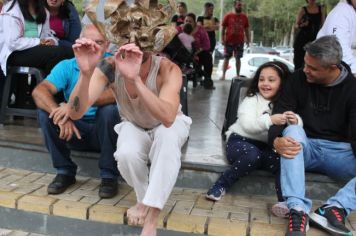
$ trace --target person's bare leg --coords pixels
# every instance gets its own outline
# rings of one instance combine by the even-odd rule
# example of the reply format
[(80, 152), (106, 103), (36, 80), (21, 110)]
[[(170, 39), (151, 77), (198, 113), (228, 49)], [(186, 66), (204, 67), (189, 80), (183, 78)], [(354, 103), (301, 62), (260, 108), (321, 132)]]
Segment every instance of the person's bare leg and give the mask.
[(149, 209), (149, 207), (141, 203), (137, 203), (136, 205), (128, 209), (127, 212), (128, 221), (130, 225), (143, 225), (145, 221), (146, 216)]
[(161, 211), (160, 209), (150, 207), (144, 223), (144, 225), (140, 236), (156, 236), (157, 232), (157, 227), (159, 215)]
[(225, 80), (225, 75), (228, 67), (229, 61), (229, 59), (225, 58), (224, 57), (223, 70), (223, 74), (221, 78), (219, 79), (224, 80)]
[(236, 73), (238, 78), (240, 75), (240, 71), (241, 63), (240, 58), (236, 58)]

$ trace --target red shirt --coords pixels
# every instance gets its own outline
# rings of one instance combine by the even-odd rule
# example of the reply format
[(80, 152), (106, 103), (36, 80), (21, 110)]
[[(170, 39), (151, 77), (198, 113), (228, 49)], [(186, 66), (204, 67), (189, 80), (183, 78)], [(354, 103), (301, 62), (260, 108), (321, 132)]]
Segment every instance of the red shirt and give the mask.
[(238, 14), (231, 12), (233, 13), (228, 13), (224, 18), (222, 24), (222, 26), (226, 28), (225, 37), (225, 43), (234, 45), (244, 43), (244, 37), (245, 29), (249, 27), (249, 24), (247, 16), (243, 13)]
[(50, 16), (50, 27), (55, 33), (57, 37), (61, 39), (64, 38), (65, 34), (63, 25), (62, 20), (60, 17), (56, 16)]

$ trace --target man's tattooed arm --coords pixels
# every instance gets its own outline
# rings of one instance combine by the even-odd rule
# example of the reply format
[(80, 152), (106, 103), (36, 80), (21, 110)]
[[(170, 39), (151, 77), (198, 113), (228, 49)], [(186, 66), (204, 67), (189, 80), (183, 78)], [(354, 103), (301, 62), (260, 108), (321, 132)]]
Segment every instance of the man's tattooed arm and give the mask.
[(71, 109), (73, 109), (77, 112), (79, 111), (80, 107), (80, 101), (78, 96), (75, 96), (73, 101), (72, 104)]

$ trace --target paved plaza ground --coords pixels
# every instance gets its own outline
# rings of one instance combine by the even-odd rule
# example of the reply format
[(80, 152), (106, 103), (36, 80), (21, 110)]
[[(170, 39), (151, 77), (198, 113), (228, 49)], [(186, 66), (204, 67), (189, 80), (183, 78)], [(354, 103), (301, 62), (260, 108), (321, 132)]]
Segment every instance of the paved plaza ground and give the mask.
[[(270, 208), (276, 201), (275, 197), (241, 195), (237, 194), (227, 194), (218, 202), (209, 201), (205, 199), (205, 189), (175, 188), (161, 214), (159, 221), (159, 228), (183, 232), (223, 236), (228, 235), (249, 235), (253, 236), (284, 235), (287, 220), (275, 217), (270, 212)], [(65, 193), (57, 195), (48, 195), (46, 189), (49, 182), (53, 179), (54, 175), (50, 174), (6, 168), (0, 168), (0, 207), (13, 208), (23, 211), (52, 215), (91, 221), (96, 221), (114, 224), (127, 224), (125, 213), (128, 208), (135, 204), (136, 197), (132, 189), (126, 184), (119, 184), (119, 194), (111, 199), (101, 199), (97, 196), (100, 179), (78, 176), (76, 184), (68, 189)], [(347, 226), (356, 229), (356, 214), (352, 214), (348, 219)], [(308, 232), (309, 236), (328, 235), (312, 227)], [(314, 201), (315, 208), (320, 205), (322, 201)], [(0, 231), (0, 235), (9, 235), (4, 231)], [(18, 233), (13, 235), (27, 235)]]
[[(134, 205), (136, 199), (135, 194), (129, 186), (123, 183), (119, 184), (119, 194), (112, 199), (99, 199), (98, 194), (98, 187), (101, 181), (93, 174), (82, 170), (77, 177), (78, 182), (61, 195), (48, 195), (46, 189), (48, 184), (54, 177), (54, 171), (52, 167), (39, 130), (35, 120), (28, 120), (14, 121), (9, 119), (5, 125), (0, 128), (0, 226), (0, 235), (39, 235), (34, 233), (57, 235), (66, 235), (62, 233), (51, 233), (51, 219), (57, 217), (63, 222), (74, 222), (82, 232), (74, 235), (98, 235), (87, 231), (81, 226), (86, 223), (104, 228), (96, 230), (101, 235), (130, 235), (117, 233), (120, 227), (125, 227), (129, 232), (133, 227), (129, 227), (125, 214), (128, 207)], [(253, 186), (239, 186), (260, 188), (260, 194), (250, 194), (237, 188), (231, 193), (226, 194), (220, 202), (213, 202), (205, 199), (205, 194), (209, 185), (227, 165), (224, 156), (224, 144), (220, 135), (226, 104), (229, 89), (230, 81), (216, 81), (216, 90), (205, 90), (201, 87), (193, 89), (190, 83), (188, 91), (189, 114), (193, 120), (189, 139), (182, 151), (182, 169), (196, 174), (183, 177), (182, 184), (175, 188), (160, 216), (159, 223), (159, 235), (171, 235), (171, 232), (183, 232), (187, 235), (214, 235), (221, 236), (236, 235), (249, 236), (284, 235), (286, 228), (287, 220), (274, 217), (270, 212), (270, 208), (277, 201), (272, 189), (272, 193), (266, 193), (263, 189), (262, 178), (257, 178), (251, 182)], [(347, 226), (351, 229), (356, 230), (356, 214), (354, 213), (347, 219)], [(312, 228), (308, 231), (309, 236), (328, 235), (318, 229)], [(12, 222), (24, 215), (23, 226)], [(320, 206), (322, 201), (314, 199), (314, 207)], [(41, 217), (41, 223), (35, 223), (34, 217)], [(103, 230), (112, 227), (112, 233)], [(41, 159), (38, 163), (31, 159)], [(97, 169), (95, 160), (93, 169)], [(195, 178), (201, 174), (201, 179)], [(205, 183), (205, 178), (211, 181)], [(13, 225), (17, 227), (5, 227)], [(83, 159), (87, 161), (92, 159)]]

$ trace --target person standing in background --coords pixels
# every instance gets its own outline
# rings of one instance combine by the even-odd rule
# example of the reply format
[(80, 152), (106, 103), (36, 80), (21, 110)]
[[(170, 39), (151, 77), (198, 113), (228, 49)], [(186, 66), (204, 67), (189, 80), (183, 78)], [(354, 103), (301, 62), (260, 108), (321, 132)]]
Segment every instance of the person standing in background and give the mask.
[(197, 18), (197, 24), (203, 26), (207, 32), (209, 37), (210, 43), (210, 51), (211, 53), (214, 51), (216, 44), (216, 36), (215, 31), (219, 29), (219, 20), (215, 17), (213, 16), (214, 8), (214, 4), (210, 2), (206, 2), (204, 6), (204, 15)]
[(250, 41), (249, 30), (249, 22), (247, 16), (242, 11), (242, 4), (241, 0), (235, 0), (234, 2), (235, 12), (232, 12), (225, 15), (222, 24), (222, 43), (225, 47), (224, 54), (223, 75), (221, 80), (224, 80), (227, 68), (229, 63), (229, 59), (234, 55), (236, 59), (236, 67), (237, 77), (240, 73), (240, 67), (241, 65), (240, 60), (243, 55), (244, 45), (246, 36), (246, 42), (248, 45)]
[[(193, 49), (194, 47), (194, 53), (198, 58), (198, 65), (203, 67), (203, 77), (204, 75), (203, 85), (205, 89), (215, 89), (214, 84), (212, 80), (212, 73), (213, 69), (212, 56), (209, 51), (210, 47), (210, 43), (208, 34), (205, 29), (201, 26), (197, 25), (196, 21), (196, 17), (194, 13), (188, 13), (185, 19), (185, 24), (190, 24), (193, 28), (192, 34), (194, 38)], [(179, 32), (182, 31), (181, 27), (177, 27)]]
[(328, 15), (323, 26), (318, 33), (317, 38), (327, 35), (335, 35), (338, 39), (342, 47), (343, 55), (343, 61), (349, 65), (354, 77), (356, 77), (356, 54), (352, 52), (352, 44), (356, 42), (356, 0), (341, 0), (332, 10)]
[(177, 14), (173, 16), (171, 21), (174, 26), (179, 26), (183, 24), (185, 20), (186, 15), (188, 11), (188, 10), (187, 6), (185, 2), (179, 2), (177, 5)]
[(316, 0), (306, 0), (307, 5), (302, 7), (299, 12), (296, 19), (296, 27), (298, 31), (296, 35), (293, 47), (294, 49), (294, 60), (293, 60), (296, 70), (303, 67), (304, 63), (304, 58), (305, 52), (304, 47), (307, 43), (312, 41), (316, 39), (317, 34), (319, 30), (323, 24), (325, 17), (324, 10), (322, 6), (316, 3)]

